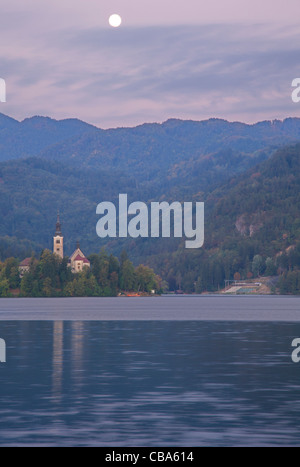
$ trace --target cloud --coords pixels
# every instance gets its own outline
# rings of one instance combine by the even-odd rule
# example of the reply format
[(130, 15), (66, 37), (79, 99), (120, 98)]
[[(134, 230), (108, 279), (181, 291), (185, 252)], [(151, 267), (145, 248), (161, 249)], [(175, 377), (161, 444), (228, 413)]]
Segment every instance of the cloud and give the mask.
[(252, 24), (256, 23), (269, 24), (279, 23), (284, 24), (298, 24), (299, 6), (299, 0), (251, 0), (251, 4), (248, 0), (211, 0), (207, 2), (199, 0), (116, 0), (112, 2), (107, 0), (53, 0), (47, 3), (40, 0), (27, 0), (23, 3), (18, 0), (11, 0), (7, 2), (2, 2), (0, 24), (2, 28), (11, 29), (13, 24), (31, 34), (47, 30), (55, 30), (66, 25), (75, 29), (82, 28), (108, 28), (108, 18), (111, 13), (120, 13), (123, 18), (123, 24), (130, 27), (147, 26), (176, 26), (180, 24), (188, 25), (218, 24), (232, 24), (237, 23)]
[(17, 23), (21, 29), (22, 42), (12, 29), (2, 33), (7, 37), (6, 45), (0, 45), (0, 76), (7, 80), (7, 104), (1, 106), (0, 110), (17, 118), (23, 118), (35, 114), (49, 115), (55, 118), (77, 117), (102, 127), (134, 125), (148, 121), (162, 121), (170, 117), (197, 119), (215, 117), (252, 122), (262, 119), (282, 118), (299, 114), (298, 108), (291, 100), (291, 80), (300, 75), (298, 64), (300, 32), (292, 26), (272, 25), (218, 24), (134, 27), (126, 27), (114, 30), (108, 28), (84, 27), (64, 27), (59, 19), (54, 33), (52, 27), (41, 32), (38, 27), (30, 34), (22, 36), (22, 26)]

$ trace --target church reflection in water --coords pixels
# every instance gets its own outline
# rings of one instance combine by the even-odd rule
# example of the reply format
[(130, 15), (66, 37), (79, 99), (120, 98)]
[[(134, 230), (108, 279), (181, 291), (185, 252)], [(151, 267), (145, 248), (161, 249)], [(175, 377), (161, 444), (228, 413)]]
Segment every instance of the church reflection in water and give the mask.
[(64, 322), (60, 321), (61, 322), (53, 322), (53, 358), (52, 381), (52, 390), (53, 398), (54, 402), (60, 402), (62, 395), (63, 366), (63, 340)]
[(75, 387), (80, 387), (83, 379), (83, 374), (84, 370), (83, 365), (84, 338), (84, 322), (76, 321), (71, 323), (71, 346), (72, 352), (71, 350), (72, 356), (72, 374), (73, 384), (75, 384)]
[(66, 369), (64, 363), (64, 353), (69, 345), (70, 343), (71, 365), (71, 369), (70, 367), (73, 389), (74, 390), (79, 389), (83, 380), (83, 374), (84, 370), (83, 365), (84, 339), (84, 323), (80, 321), (66, 323), (62, 321), (53, 322), (53, 347), (52, 370), (52, 394), (54, 402), (59, 403), (62, 397), (64, 372)]

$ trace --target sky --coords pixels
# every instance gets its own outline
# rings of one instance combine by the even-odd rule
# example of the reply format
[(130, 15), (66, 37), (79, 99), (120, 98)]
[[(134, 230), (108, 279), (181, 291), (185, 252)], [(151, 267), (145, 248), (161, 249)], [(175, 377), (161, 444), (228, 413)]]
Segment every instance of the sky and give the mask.
[[(290, 116), (300, 117), (300, 103), (296, 104), (291, 99), (293, 79), (300, 77), (300, 1), (295, 0), (186, 0), (52, 0), (48, 3), (44, 0), (0, 0), (0, 78), (5, 79), (7, 88), (7, 103), (0, 103), (0, 112), (19, 120), (36, 115), (48, 116), (55, 119), (78, 118), (102, 128), (138, 125), (147, 122), (162, 122), (170, 118), (201, 120), (209, 118), (221, 118), (249, 123), (265, 120), (283, 119)], [(109, 26), (108, 19), (113, 12), (122, 15), (122, 26), (116, 29)]]

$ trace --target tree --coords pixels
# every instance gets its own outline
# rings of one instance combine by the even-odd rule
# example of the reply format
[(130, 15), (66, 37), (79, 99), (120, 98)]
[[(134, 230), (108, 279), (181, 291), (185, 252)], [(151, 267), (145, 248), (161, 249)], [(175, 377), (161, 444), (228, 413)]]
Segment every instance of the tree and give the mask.
[(4, 278), (3, 277), (0, 281), (0, 297), (4, 298), (9, 296), (9, 283), (8, 279)]
[(282, 275), (279, 282), (279, 289), (281, 294), (290, 294), (299, 295), (300, 293), (300, 271), (289, 271)]
[(74, 283), (72, 282), (68, 282), (65, 286), (63, 292), (64, 296), (67, 297), (73, 297), (74, 295)]
[(136, 282), (138, 291), (141, 291), (149, 293), (153, 290), (157, 290), (158, 286), (157, 279), (155, 274), (153, 270), (146, 266), (142, 265), (141, 265), (136, 268)]
[[(29, 297), (41, 297), (62, 296), (71, 297), (75, 296), (79, 297), (92, 296), (117, 296), (119, 292), (121, 283), (124, 290), (133, 291), (138, 287), (140, 290), (149, 292), (154, 289), (157, 290), (162, 282), (161, 278), (155, 275), (154, 270), (144, 266), (140, 266), (136, 271), (131, 261), (123, 254), (123, 260), (121, 270), (118, 259), (112, 255), (108, 256), (106, 252), (102, 250), (99, 255), (91, 255), (91, 268), (85, 268), (81, 273), (73, 274), (68, 266), (68, 258), (61, 259), (57, 256), (52, 254), (49, 250), (43, 250), (39, 261), (33, 258), (29, 269), (20, 280), (17, 265), (19, 264), (17, 260), (13, 258), (8, 259), (5, 263), (0, 263), (0, 273), (1, 293), (3, 297), (9, 293), (9, 289), (15, 287), (19, 282), (20, 288), (20, 296)], [(139, 280), (137, 285), (137, 276)]]
[(51, 297), (52, 295), (51, 279), (50, 277), (46, 277), (43, 282), (43, 288), (42, 290), (43, 296), (47, 297)]
[(202, 294), (205, 290), (204, 284), (203, 281), (202, 276), (199, 276), (198, 280), (196, 281), (195, 288), (195, 292), (198, 294)]
[(118, 295), (119, 281), (119, 277), (118, 273), (114, 271), (114, 272), (111, 273), (110, 278), (110, 280), (112, 293), (115, 297), (116, 296)]
[(95, 276), (90, 273), (90, 271), (88, 271), (86, 275), (85, 286), (85, 296), (94, 297), (99, 296), (100, 294), (100, 289), (98, 284), (97, 283)]
[(62, 261), (59, 265), (59, 277), (61, 286), (67, 282), (72, 281), (73, 277), (73, 274), (70, 267), (68, 265), (68, 258), (66, 257), (64, 257)]
[(264, 262), (263, 258), (259, 255), (255, 255), (252, 264), (252, 270), (255, 277), (256, 277), (260, 276), (263, 270)]
[(120, 266), (118, 259), (112, 255), (110, 255), (109, 260), (109, 273), (110, 275), (115, 272), (115, 273), (119, 274)]
[(276, 275), (276, 266), (272, 258), (268, 257), (266, 260), (266, 266), (265, 275), (268, 276), (272, 276)]
[(19, 265), (18, 261), (14, 258), (9, 258), (4, 262), (3, 267), (3, 272), (7, 280), (8, 280), (9, 286), (11, 289), (15, 289), (19, 287), (20, 283), (20, 278), (19, 271), (18, 267)]
[(133, 265), (129, 259), (125, 260), (121, 268), (121, 272), (120, 285), (121, 289), (127, 291), (131, 291), (135, 289), (136, 281), (135, 269)]
[[(49, 278), (51, 282), (51, 286), (55, 288), (56, 286), (57, 288), (57, 281), (60, 261), (62, 261), (57, 256), (52, 254), (49, 250), (44, 250), (42, 253), (41, 258), (39, 264), (40, 278), (43, 280), (47, 278)], [(47, 285), (49, 282), (48, 280)]]
[(124, 250), (123, 250), (120, 257), (120, 267), (123, 268), (124, 263), (129, 259), (128, 256), (127, 252)]
[(75, 279), (73, 283), (74, 291), (74, 296), (77, 297), (82, 297), (86, 296), (86, 290), (85, 277), (84, 273), (79, 273)]
[(109, 279), (109, 258), (105, 250), (103, 249), (100, 253), (98, 263), (98, 276), (96, 276), (98, 283), (102, 289), (103, 289), (110, 286)]
[(237, 271), (234, 275), (234, 280), (236, 281), (240, 281), (241, 279), (241, 274), (238, 272)]
[(26, 297), (30, 297), (32, 292), (34, 279), (32, 274), (30, 272), (26, 272), (28, 273), (25, 273), (21, 281), (21, 295)]

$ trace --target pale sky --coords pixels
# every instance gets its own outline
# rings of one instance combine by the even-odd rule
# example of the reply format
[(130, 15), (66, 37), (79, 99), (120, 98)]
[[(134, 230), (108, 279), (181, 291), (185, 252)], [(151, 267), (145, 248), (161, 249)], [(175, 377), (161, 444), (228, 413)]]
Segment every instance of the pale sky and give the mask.
[[(300, 104), (294, 104), (291, 98), (293, 78), (300, 77), (300, 0), (211, 0), (207, 2), (196, 0), (54, 0), (48, 2), (42, 0), (0, 0), (0, 77), (7, 81), (7, 103), (0, 103), (0, 111), (20, 120), (33, 115), (43, 115), (58, 119), (67, 118), (78, 118), (101, 127), (132, 126), (146, 122), (161, 122), (169, 118), (193, 119), (198, 120), (214, 117), (251, 122), (262, 120), (300, 116)], [(108, 17), (114, 13), (121, 14), (123, 22), (121, 28), (113, 29), (108, 24)]]

